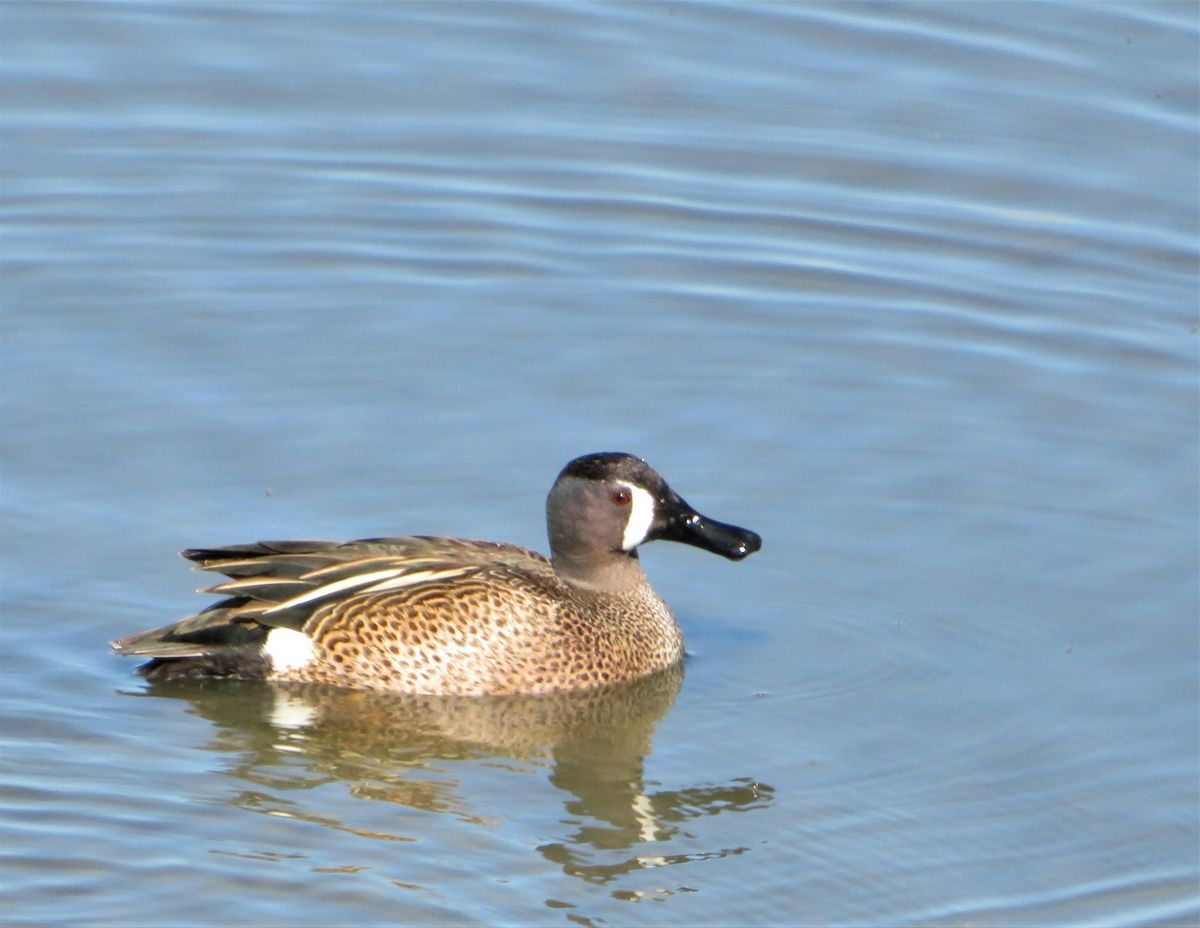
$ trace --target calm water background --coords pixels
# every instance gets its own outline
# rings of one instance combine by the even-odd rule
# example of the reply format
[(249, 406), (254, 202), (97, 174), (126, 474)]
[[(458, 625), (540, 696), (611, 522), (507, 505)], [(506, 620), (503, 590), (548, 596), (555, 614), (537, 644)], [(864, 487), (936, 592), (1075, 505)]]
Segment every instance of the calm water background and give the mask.
[[(16, 925), (355, 924), (1189, 924), (1198, 920), (1197, 8), (1192, 4), (774, 4), (12, 3), (0, 4), (3, 203), (2, 921)], [(568, 457), (603, 448), (642, 453), (701, 510), (761, 531), (765, 549), (741, 565), (664, 544), (643, 553), (651, 579), (678, 612), (692, 652), (685, 674), (612, 697), (580, 700), (420, 702), (244, 685), (150, 689), (106, 649), (109, 638), (177, 618), (203, 605), (177, 549), (265, 538), (446, 533), (544, 546), (543, 494)]]

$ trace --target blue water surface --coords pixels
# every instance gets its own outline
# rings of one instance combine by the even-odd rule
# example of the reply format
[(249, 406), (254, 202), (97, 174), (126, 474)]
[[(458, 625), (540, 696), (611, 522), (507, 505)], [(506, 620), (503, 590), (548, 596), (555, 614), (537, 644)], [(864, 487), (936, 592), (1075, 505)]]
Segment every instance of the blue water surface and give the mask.
[[(1198, 176), (1200, 30), (1194, 4), (830, 3), (5, 3), (0, 6), (0, 426), (2, 922), (14, 925), (1187, 925), (1200, 920), (1200, 722)], [(242, 683), (148, 687), (106, 642), (202, 608), (178, 549), (261, 539), (431, 533), (510, 541), (544, 550), (543, 495), (566, 460), (597, 449), (640, 453), (700, 510), (761, 532), (763, 551), (737, 565), (679, 545), (648, 545), (642, 560), (688, 636), (686, 670), (615, 696), (516, 701), (413, 700)]]

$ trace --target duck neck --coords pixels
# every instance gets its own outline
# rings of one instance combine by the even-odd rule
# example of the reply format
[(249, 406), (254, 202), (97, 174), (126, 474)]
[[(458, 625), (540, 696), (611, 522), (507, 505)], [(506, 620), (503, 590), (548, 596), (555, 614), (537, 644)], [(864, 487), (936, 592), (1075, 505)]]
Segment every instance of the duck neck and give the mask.
[(636, 550), (626, 553), (611, 553), (599, 558), (593, 550), (576, 556), (569, 552), (554, 551), (552, 562), (557, 573), (572, 584), (589, 589), (612, 593), (629, 592), (646, 583)]

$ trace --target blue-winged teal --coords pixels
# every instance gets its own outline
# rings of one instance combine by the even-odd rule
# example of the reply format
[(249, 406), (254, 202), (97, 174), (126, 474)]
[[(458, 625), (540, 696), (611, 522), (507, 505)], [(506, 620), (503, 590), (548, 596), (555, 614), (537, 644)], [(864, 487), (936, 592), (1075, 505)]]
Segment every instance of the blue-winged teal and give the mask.
[(182, 551), (203, 570), (217, 570), (232, 579), (202, 591), (227, 596), (195, 616), (112, 643), (118, 653), (151, 658), (140, 670), (154, 678), (220, 676), (321, 683), (422, 694), (464, 695), (547, 692), (585, 688), (636, 678), (674, 665), (682, 657), (683, 637), (669, 609), (647, 582), (636, 553), (639, 544), (656, 539), (679, 540), (737, 561), (758, 550), (762, 542), (756, 533), (706, 518), (695, 511), (642, 459), (623, 453), (597, 453), (572, 460), (559, 475), (546, 501), (551, 558), (508, 544), (419, 536), (336, 542), (266, 542)]

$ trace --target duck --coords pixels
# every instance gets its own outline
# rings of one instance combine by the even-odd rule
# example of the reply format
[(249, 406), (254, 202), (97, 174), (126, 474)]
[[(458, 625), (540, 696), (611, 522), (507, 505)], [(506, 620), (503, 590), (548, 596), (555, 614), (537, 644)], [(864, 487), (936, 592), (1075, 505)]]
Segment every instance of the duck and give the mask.
[(229, 579), (198, 591), (224, 597), (192, 617), (110, 642), (117, 654), (149, 659), (137, 669), (147, 679), (230, 678), (327, 685), (429, 696), (468, 696), (555, 693), (620, 684), (674, 667), (684, 658), (684, 637), (675, 616), (646, 578), (637, 552), (641, 545), (658, 539), (683, 543), (737, 561), (761, 549), (761, 538), (755, 532), (699, 514), (644, 459), (625, 452), (598, 452), (575, 458), (560, 471), (545, 502), (550, 557), (513, 544), (421, 535), (347, 541), (267, 541), (181, 551), (201, 571), (217, 572)]

